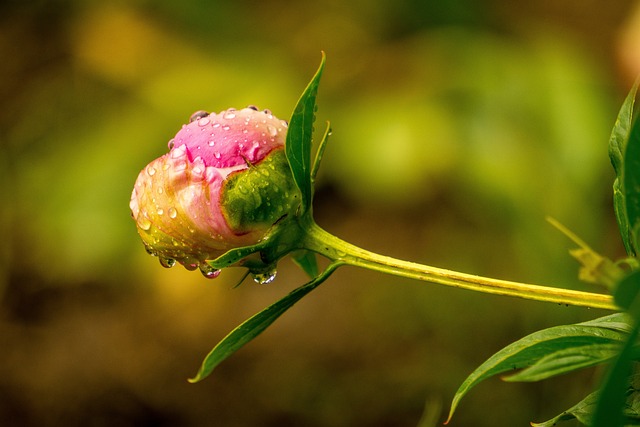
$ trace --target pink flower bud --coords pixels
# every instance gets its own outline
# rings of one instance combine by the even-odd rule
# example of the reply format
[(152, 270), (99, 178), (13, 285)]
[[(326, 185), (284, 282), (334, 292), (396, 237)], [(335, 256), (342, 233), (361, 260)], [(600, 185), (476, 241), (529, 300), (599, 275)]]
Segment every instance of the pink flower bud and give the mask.
[(218, 275), (205, 261), (214, 259), (231, 249), (258, 243), (279, 219), (295, 211), (300, 200), (284, 151), (287, 123), (278, 119), (267, 110), (259, 111), (253, 106), (239, 110), (231, 109), (218, 113), (195, 112), (189, 124), (183, 126), (169, 144), (170, 151), (152, 162), (139, 173), (131, 198), (130, 208), (139, 233), (149, 253), (158, 256), (163, 266), (170, 267), (177, 261), (190, 270), (198, 268), (209, 278)]

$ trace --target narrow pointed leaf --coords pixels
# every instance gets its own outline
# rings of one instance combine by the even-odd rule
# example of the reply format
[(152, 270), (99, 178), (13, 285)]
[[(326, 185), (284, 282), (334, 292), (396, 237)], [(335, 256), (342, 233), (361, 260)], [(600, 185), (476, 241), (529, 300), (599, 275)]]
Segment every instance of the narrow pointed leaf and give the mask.
[[(530, 367), (557, 352), (569, 352), (573, 348), (586, 348), (591, 345), (621, 345), (628, 336), (628, 317), (622, 313), (618, 313), (591, 321), (578, 324), (557, 326), (533, 333), (507, 346), (492, 356), (476, 369), (462, 384), (457, 391), (453, 399), (448, 420), (450, 420), (457, 406), (464, 395), (473, 387), (482, 381), (493, 376), (506, 372)], [(568, 364), (561, 370), (557, 364), (547, 365), (552, 371), (547, 375), (542, 370), (536, 374), (545, 376), (555, 375), (585, 366), (585, 359), (574, 366)]]
[(625, 249), (630, 256), (634, 256), (637, 252), (637, 248), (631, 244), (631, 226), (627, 210), (627, 194), (625, 178), (625, 158), (627, 154), (627, 147), (630, 136), (632, 130), (634, 106), (638, 84), (636, 83), (630, 91), (622, 106), (613, 129), (610, 139), (609, 146), (609, 154), (616, 176), (613, 186), (613, 204), (616, 217)]
[(330, 265), (323, 273), (308, 283), (296, 289), (283, 298), (250, 318), (237, 327), (213, 348), (211, 352), (207, 355), (195, 377), (188, 381), (192, 383), (198, 382), (209, 376), (218, 365), (246, 344), (255, 338), (297, 302), (326, 280), (330, 275), (339, 265), (338, 262)]
[(295, 182), (302, 195), (302, 215), (310, 209), (312, 198), (311, 175), (311, 149), (312, 143), (313, 125), (315, 118), (316, 100), (319, 83), (325, 63), (325, 56), (323, 52), (320, 65), (316, 73), (301, 96), (292, 114), (288, 128), (285, 148), (287, 158), (289, 162)]

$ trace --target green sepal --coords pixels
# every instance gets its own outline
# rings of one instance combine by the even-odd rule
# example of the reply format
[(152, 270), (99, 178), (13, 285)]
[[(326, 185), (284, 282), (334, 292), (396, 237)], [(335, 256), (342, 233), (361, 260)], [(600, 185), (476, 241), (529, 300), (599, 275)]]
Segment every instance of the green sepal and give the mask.
[(226, 179), (222, 187), (220, 204), (226, 221), (230, 228), (236, 233), (240, 234), (250, 232), (259, 227), (271, 226), (281, 218), (289, 214), (294, 214), (299, 200), (299, 193), (292, 179), (292, 175), (283, 149), (281, 149), (273, 151), (259, 163), (251, 166), (247, 169), (233, 173)]
[(311, 157), (312, 137), (314, 128), (313, 124), (315, 120), (316, 100), (319, 83), (325, 63), (325, 55), (323, 51), (319, 68), (302, 94), (295, 107), (289, 122), (286, 140), (286, 154), (296, 184), (302, 196), (300, 215), (304, 215), (311, 208), (313, 193), (311, 178)]
[(314, 252), (307, 250), (300, 250), (292, 253), (292, 260), (311, 278), (318, 276), (319, 270), (316, 256)]
[(328, 140), (328, 139), (331, 134), (331, 127), (330, 122), (327, 121), (327, 125), (324, 133), (317, 150), (311, 174), (311, 180), (313, 185), (315, 181)]

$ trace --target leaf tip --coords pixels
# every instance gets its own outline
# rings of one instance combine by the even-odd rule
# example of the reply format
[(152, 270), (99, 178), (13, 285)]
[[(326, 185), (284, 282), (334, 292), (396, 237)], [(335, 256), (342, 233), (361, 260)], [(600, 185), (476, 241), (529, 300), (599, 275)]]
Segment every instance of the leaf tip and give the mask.
[(195, 384), (199, 382), (200, 381), (200, 377), (199, 379), (197, 375), (196, 377), (192, 378), (188, 378), (187, 381), (191, 384)]

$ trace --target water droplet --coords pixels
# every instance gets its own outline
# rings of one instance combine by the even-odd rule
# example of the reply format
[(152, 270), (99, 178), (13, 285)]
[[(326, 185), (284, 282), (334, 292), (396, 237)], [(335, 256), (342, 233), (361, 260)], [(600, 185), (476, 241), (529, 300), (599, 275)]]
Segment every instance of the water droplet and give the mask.
[(157, 253), (146, 244), (144, 246), (147, 253), (152, 256), (157, 256)]
[[(208, 116), (209, 114), (208, 112), (201, 110), (194, 112), (190, 117), (190, 122), (193, 122), (202, 118), (204, 118)], [(205, 125), (200, 125), (203, 126)]]
[(196, 262), (189, 262), (189, 261), (183, 263), (184, 268), (190, 271), (193, 271), (198, 268), (199, 264)]
[(159, 215), (163, 215), (164, 213), (164, 209), (162, 208), (158, 208), (157, 210), (157, 214)]
[(230, 129), (230, 126), (226, 125), (221, 128), (226, 131)]
[(263, 285), (269, 284), (275, 280), (277, 272), (274, 270), (265, 272), (257, 273), (252, 273), (253, 280), (257, 283)]
[(147, 166), (147, 172), (149, 176), (151, 176), (155, 175), (156, 171), (156, 170), (153, 166), (149, 166), (148, 168)]
[(177, 211), (174, 207), (170, 207), (168, 210), (168, 214), (171, 219), (172, 217), (172, 219), (177, 217)]
[(247, 108), (255, 111), (258, 111), (258, 107), (254, 105), (250, 105), (248, 106), (247, 107)]
[(212, 140), (208, 142), (208, 144), (211, 148), (212, 147), (215, 145), (215, 141), (213, 140)]
[(274, 137), (276, 136), (278, 132), (277, 128), (271, 125), (267, 125), (267, 130), (270, 136)]
[(137, 223), (140, 228), (141, 229), (146, 231), (150, 229), (151, 227), (151, 222), (146, 216), (144, 212), (138, 219)]
[(181, 145), (173, 150), (170, 157), (174, 159), (177, 159), (181, 157), (185, 157), (186, 155), (186, 145)]
[(163, 194), (164, 190), (163, 187), (158, 187), (157, 189), (157, 193), (159, 194)]
[(216, 152), (215, 151), (214, 156), (216, 159), (220, 159), (221, 157), (221, 156), (220, 152)]
[(210, 119), (207, 117), (202, 117), (204, 118), (200, 118), (197, 123), (198, 123), (199, 126), (203, 127), (209, 124), (210, 123)]
[(174, 266), (176, 264), (176, 260), (172, 258), (170, 258), (160, 257), (159, 260), (161, 265), (166, 268), (170, 268)]
[(236, 117), (235, 110), (228, 110), (228, 111), (224, 113), (223, 118), (226, 119), (232, 119)]
[(199, 268), (204, 277), (209, 279), (213, 279), (219, 276), (221, 271), (221, 270), (216, 269), (207, 263), (204, 262), (200, 263)]

